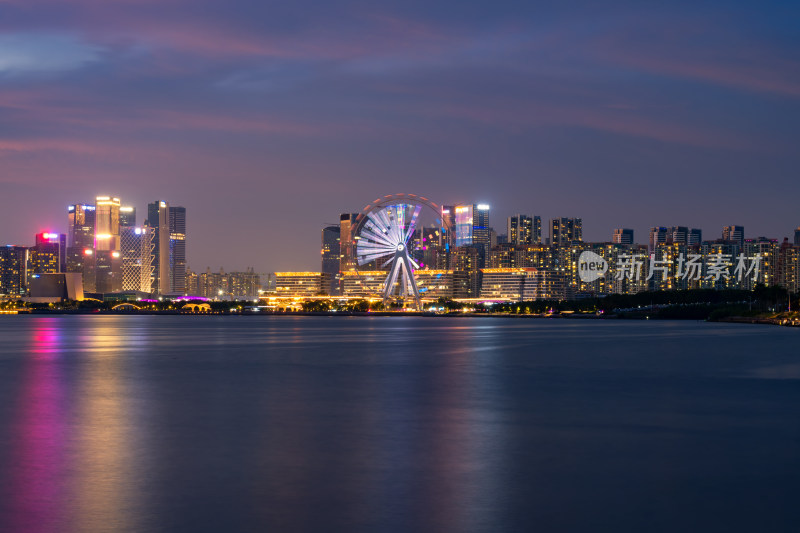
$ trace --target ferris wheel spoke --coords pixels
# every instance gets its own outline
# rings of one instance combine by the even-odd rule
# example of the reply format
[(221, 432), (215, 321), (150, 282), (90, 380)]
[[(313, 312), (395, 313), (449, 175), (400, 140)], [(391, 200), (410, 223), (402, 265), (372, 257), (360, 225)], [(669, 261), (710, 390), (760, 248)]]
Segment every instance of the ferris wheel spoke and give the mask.
[(409, 238), (412, 236), (416, 226), (418, 216), (423, 206), (416, 205), (414, 211), (404, 238), (404, 242), (408, 242)]

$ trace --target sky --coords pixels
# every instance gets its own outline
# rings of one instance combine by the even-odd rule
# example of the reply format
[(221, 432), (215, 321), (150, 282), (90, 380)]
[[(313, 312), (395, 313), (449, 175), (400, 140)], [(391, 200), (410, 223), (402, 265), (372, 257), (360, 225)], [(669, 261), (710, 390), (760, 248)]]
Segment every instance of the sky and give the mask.
[(0, 0), (0, 243), (33, 244), (33, 234), (46, 230), (66, 232), (66, 206), (102, 195), (116, 195), (143, 215), (148, 202), (162, 199), (187, 208), (187, 257), (191, 269), (319, 270), (320, 228), (388, 193), (415, 193), (444, 204), (485, 202), (491, 205), (491, 225), (503, 234), (506, 217), (514, 213), (583, 218), (584, 240), (608, 241), (615, 227), (633, 227), (637, 242), (646, 242), (649, 226), (700, 226), (706, 238), (716, 238), (724, 225), (744, 225), (746, 236), (786, 237), (800, 224), (800, 3), (718, 1), (681, 3), (620, 2), (418, 1), (69, 0)]

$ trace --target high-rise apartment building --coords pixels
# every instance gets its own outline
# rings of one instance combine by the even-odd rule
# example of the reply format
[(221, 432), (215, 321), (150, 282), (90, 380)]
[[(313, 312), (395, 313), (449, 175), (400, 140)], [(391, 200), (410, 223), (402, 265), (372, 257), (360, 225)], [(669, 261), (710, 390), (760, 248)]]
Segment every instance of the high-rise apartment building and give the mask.
[(634, 230), (626, 228), (616, 228), (614, 232), (612, 239), (612, 243), (617, 244), (632, 245), (634, 241)]
[(577, 242), (583, 242), (582, 235), (582, 218), (557, 218), (550, 220), (550, 244), (561, 247), (568, 246), (572, 243)]
[(18, 297), (26, 294), (27, 284), (28, 248), (23, 246), (8, 245), (0, 247), (0, 294), (5, 295)]
[(341, 230), (340, 226), (328, 226), (322, 229), (321, 236), (321, 272), (330, 274), (330, 285), (327, 294), (338, 294), (337, 285), (337, 274), (339, 273), (340, 259), (340, 240)]
[(693, 228), (689, 230), (687, 238), (687, 245), (699, 245), (702, 241), (702, 230), (697, 228)]
[(659, 244), (666, 243), (668, 239), (668, 235), (670, 234), (668, 227), (651, 227), (649, 234), (649, 251), (653, 252)]
[(515, 246), (525, 246), (541, 243), (541, 217), (537, 216), (529, 216), (521, 214), (511, 216), (507, 220), (507, 242)]
[(722, 240), (738, 243), (741, 248), (744, 244), (744, 226), (724, 226), (722, 234)]
[(800, 246), (800, 227), (799, 227), (795, 229), (794, 234), (794, 245), (796, 246)]

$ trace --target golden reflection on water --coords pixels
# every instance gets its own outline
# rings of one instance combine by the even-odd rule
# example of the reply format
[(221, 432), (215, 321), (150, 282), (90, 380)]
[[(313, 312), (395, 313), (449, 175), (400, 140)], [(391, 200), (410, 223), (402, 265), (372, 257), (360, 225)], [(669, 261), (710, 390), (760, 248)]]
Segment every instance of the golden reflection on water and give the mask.
[(135, 501), (140, 494), (135, 482), (134, 468), (136, 439), (132, 433), (134, 410), (126, 402), (130, 396), (127, 392), (122, 358), (118, 355), (127, 340), (112, 327), (98, 324), (89, 334), (79, 337), (81, 352), (86, 355), (77, 395), (76, 418), (81, 421), (78, 432), (75, 436), (76, 447), (73, 467), (76, 474), (74, 493), (73, 531), (137, 531)]

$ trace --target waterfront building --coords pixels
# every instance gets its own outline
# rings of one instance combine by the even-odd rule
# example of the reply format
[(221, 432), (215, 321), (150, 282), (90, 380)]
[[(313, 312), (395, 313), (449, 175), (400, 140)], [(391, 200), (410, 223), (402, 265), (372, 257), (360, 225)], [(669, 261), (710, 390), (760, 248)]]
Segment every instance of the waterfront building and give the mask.
[(567, 275), (563, 273), (532, 268), (490, 268), (482, 269), (481, 298), (514, 301), (551, 300), (564, 300), (574, 293), (570, 288)]
[(169, 283), (170, 276), (169, 267), (169, 204), (164, 201), (156, 201), (148, 204), (148, 214), (146, 225), (152, 233), (153, 246), (151, 263), (153, 267), (152, 271), (151, 290), (158, 294), (165, 294), (170, 292)]
[(417, 270), (414, 274), (421, 298), (425, 299), (434, 300), (441, 298), (453, 298), (454, 294), (454, 279), (452, 270), (434, 269)]
[(454, 276), (454, 297), (459, 298), (472, 298), (479, 296), (480, 286), (480, 258), (481, 254), (480, 247), (474, 246), (457, 246), (452, 251), (450, 255), (450, 259)]
[[(276, 296), (281, 297), (304, 297), (321, 296), (326, 294), (326, 288), (330, 286), (330, 274), (319, 272), (276, 272)], [(357, 271), (350, 271), (346, 274), (354, 273)]]
[(122, 258), (122, 291), (137, 291), (150, 293), (153, 274), (153, 231), (150, 227), (120, 226), (120, 250)]
[(781, 245), (776, 250), (776, 258), (774, 262), (775, 268), (774, 279), (774, 283), (782, 287), (792, 293), (796, 293), (800, 287), (798, 280), (800, 266), (799, 255), (800, 249), (789, 242), (788, 238), (785, 238)]
[(387, 273), (386, 271), (367, 271), (369, 270), (359, 271), (352, 270), (350, 271), (342, 272), (342, 295), (348, 297), (354, 297), (371, 298), (380, 297), (382, 292)]
[(152, 276), (151, 287), (153, 291), (159, 294), (186, 294), (185, 282), (186, 268), (186, 208), (179, 206), (171, 206), (164, 200), (148, 203), (148, 217), (145, 224), (152, 233)]
[(634, 230), (626, 228), (618, 228), (614, 230), (612, 241), (614, 244), (631, 245), (634, 243)]
[(582, 242), (582, 218), (556, 218), (550, 220), (550, 244), (558, 247), (567, 246), (574, 242)]
[(28, 274), (59, 273), (66, 271), (66, 265), (67, 235), (49, 232), (44, 232), (35, 235), (35, 245), (29, 249), (28, 262)]
[[(119, 215), (120, 199), (107, 196), (97, 196), (95, 203), (95, 215), (94, 254), (89, 254), (94, 264), (85, 253), (84, 259), (90, 263), (89, 268), (84, 270), (84, 283), (91, 287), (93, 281), (94, 286), (91, 292), (104, 293), (118, 292), (122, 290), (122, 265), (120, 247)], [(87, 278), (92, 278), (87, 282)]]
[(18, 297), (26, 294), (27, 284), (28, 248), (23, 246), (8, 245), (0, 247), (0, 295)]

